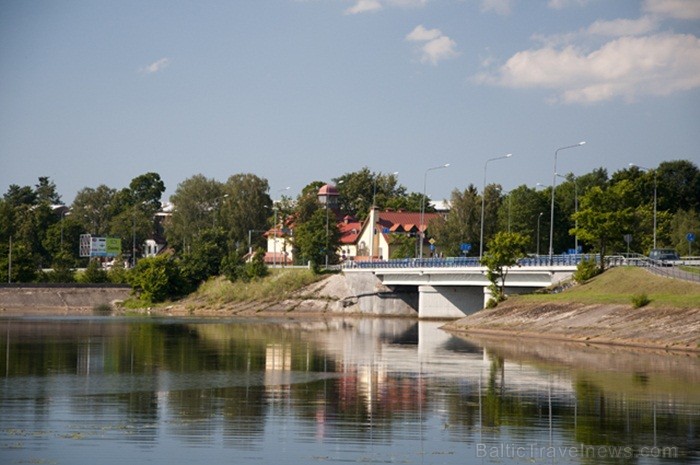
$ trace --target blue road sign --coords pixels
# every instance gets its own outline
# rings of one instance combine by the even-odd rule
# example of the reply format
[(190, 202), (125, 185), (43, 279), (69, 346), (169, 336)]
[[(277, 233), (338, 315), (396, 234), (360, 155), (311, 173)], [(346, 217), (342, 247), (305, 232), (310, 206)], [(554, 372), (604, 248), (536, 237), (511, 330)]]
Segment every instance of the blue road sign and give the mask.
[(690, 232), (688, 233), (687, 233), (686, 237), (689, 242), (694, 242), (696, 237), (694, 233)]
[(462, 252), (466, 252), (470, 251), (472, 247), (470, 243), (461, 243), (460, 245), (460, 249)]

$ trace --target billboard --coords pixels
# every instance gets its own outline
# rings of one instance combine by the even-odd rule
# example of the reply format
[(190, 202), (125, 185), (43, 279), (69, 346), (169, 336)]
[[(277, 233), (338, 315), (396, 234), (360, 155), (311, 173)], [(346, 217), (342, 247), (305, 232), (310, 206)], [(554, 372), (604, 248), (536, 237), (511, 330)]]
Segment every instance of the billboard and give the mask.
[(80, 257), (115, 257), (121, 254), (121, 238), (97, 237), (93, 237), (89, 234), (82, 234), (80, 237)]

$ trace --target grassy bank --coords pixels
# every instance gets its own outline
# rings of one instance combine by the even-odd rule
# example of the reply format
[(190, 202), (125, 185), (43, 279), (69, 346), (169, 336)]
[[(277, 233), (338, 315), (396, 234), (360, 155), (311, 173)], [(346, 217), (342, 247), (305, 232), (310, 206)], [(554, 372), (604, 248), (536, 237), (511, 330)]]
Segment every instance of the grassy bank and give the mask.
[(267, 277), (246, 282), (239, 281), (232, 282), (223, 277), (213, 278), (202, 285), (190, 298), (201, 300), (211, 304), (220, 304), (250, 302), (254, 301), (263, 302), (274, 302), (283, 300), (304, 287), (323, 279), (326, 275), (317, 275), (307, 269), (270, 269), (270, 273)]
[(635, 296), (645, 294), (650, 301), (649, 306), (654, 307), (694, 308), (700, 307), (700, 284), (686, 281), (657, 276), (642, 268), (630, 267), (621, 267), (611, 269), (584, 284), (576, 286), (558, 294), (534, 294), (517, 297), (526, 302), (559, 302), (572, 302), (586, 304), (629, 304)]

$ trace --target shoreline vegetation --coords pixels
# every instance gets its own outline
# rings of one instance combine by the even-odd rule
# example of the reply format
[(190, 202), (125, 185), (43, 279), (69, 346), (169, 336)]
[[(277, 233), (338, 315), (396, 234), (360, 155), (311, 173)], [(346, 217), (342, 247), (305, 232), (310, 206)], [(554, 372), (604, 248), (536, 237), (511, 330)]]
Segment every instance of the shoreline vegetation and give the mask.
[[(700, 352), (700, 284), (656, 276), (646, 270), (634, 268), (613, 268), (583, 284), (575, 285), (559, 293), (537, 292), (532, 294), (513, 296), (493, 309), (483, 309), (461, 319), (446, 323), (444, 329), (459, 334), (472, 334), (488, 337), (571, 341), (588, 344), (606, 344), (654, 348), (666, 350)], [(266, 277), (245, 282), (239, 281), (233, 283), (222, 277), (213, 278), (202, 284), (196, 292), (185, 298), (148, 307), (140, 307), (137, 299), (114, 300), (107, 304), (88, 306), (77, 305), (52, 308), (37, 306), (36, 292), (32, 292), (25, 305), (19, 304), (9, 307), (0, 301), (0, 316), (21, 315), (111, 314), (198, 317), (230, 317), (243, 316), (296, 318), (303, 317), (366, 316), (357, 305), (357, 298), (348, 287), (343, 274), (314, 274), (311, 270), (275, 269)]]

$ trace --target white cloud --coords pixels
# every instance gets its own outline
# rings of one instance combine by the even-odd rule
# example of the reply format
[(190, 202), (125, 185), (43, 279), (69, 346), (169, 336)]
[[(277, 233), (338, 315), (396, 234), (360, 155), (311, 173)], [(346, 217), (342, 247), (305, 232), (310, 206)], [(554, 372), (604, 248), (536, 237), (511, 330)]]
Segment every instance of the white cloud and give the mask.
[(647, 34), (657, 29), (658, 25), (657, 21), (653, 18), (649, 16), (645, 16), (638, 19), (620, 19), (608, 21), (602, 20), (598, 20), (588, 27), (587, 32), (590, 34), (615, 37), (631, 35), (637, 36)]
[(438, 29), (426, 29), (423, 25), (419, 25), (411, 32), (406, 36), (406, 40), (412, 42), (420, 43), (419, 50), (421, 56), (419, 60), (423, 63), (430, 63), (435, 65), (440, 61), (454, 57), (458, 55), (455, 49), (457, 44), (447, 36), (446, 36)]
[(649, 13), (657, 15), (676, 19), (693, 20), (700, 19), (700, 1), (696, 0), (645, 0), (643, 7), (643, 10)]
[(429, 0), (354, 0), (355, 2), (353, 6), (346, 9), (344, 14), (358, 14), (377, 11), (381, 10), (387, 7), (411, 8), (424, 6)]
[(550, 89), (556, 92), (557, 100), (569, 103), (590, 103), (620, 98), (632, 101), (643, 95), (665, 95), (700, 87), (700, 39), (692, 35), (668, 34), (657, 34), (645, 37), (621, 37), (609, 42), (589, 54), (571, 45), (560, 49), (549, 47), (518, 52), (494, 73), (485, 73), (476, 77), (477, 82), (515, 88), (539, 88)]
[(514, 0), (482, 0), (481, 5), (481, 11), (483, 12), (492, 11), (498, 14), (503, 15), (507, 15), (511, 13)]
[(170, 60), (167, 58), (162, 58), (158, 60), (141, 69), (141, 72), (145, 74), (151, 74), (156, 73), (164, 69), (170, 64)]
[(380, 10), (384, 7), (378, 0), (357, 0), (355, 5), (345, 10), (345, 14), (358, 14), (363, 13)]

